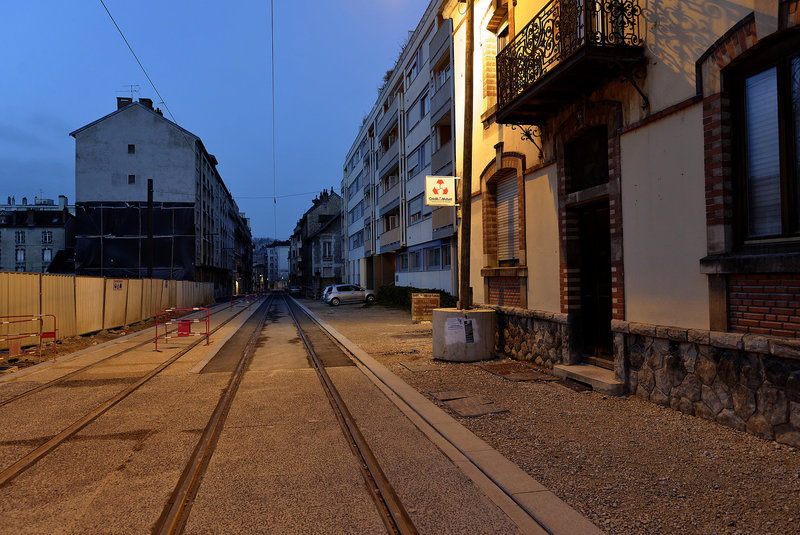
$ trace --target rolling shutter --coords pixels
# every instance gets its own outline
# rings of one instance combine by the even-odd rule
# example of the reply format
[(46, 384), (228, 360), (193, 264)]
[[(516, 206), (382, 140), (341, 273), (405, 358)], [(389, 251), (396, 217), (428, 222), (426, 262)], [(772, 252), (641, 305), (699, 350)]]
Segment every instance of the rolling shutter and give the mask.
[(496, 195), (496, 214), (497, 230), (498, 262), (506, 260), (512, 260), (517, 258), (516, 235), (517, 199), (517, 179), (516, 174), (499, 180), (497, 184)]

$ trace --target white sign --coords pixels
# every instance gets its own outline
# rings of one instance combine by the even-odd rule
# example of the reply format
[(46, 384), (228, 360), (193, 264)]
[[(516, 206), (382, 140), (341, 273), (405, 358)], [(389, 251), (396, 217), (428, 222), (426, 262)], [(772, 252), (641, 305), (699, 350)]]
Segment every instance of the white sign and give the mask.
[(455, 183), (456, 177), (450, 176), (426, 176), (425, 183), (425, 195), (426, 205), (431, 206), (456, 206), (456, 188)]
[(455, 317), (451, 317), (446, 320), (445, 340), (448, 345), (461, 343), (464, 344), (475, 344), (478, 340), (478, 332), (474, 328), (473, 320)]

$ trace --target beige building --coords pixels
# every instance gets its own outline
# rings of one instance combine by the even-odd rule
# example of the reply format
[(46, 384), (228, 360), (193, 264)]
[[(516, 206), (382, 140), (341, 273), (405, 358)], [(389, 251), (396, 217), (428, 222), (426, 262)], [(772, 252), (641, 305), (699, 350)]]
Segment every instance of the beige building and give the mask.
[[(663, 405), (796, 446), (800, 444), (800, 154), (800, 38), (797, 1), (642, 0), (474, 1), (474, 78), (471, 258), (470, 279), (475, 302), (498, 308), (499, 351), (585, 380), (597, 375), (596, 387), (630, 393)], [(451, 0), (439, 12), (454, 23), (456, 175), (462, 172), (467, 3)]]

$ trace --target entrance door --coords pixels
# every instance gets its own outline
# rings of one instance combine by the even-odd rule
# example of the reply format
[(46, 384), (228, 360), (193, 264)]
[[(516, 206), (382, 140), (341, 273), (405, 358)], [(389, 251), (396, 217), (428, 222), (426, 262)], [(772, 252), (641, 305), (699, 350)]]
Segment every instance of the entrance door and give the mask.
[(605, 367), (613, 367), (612, 340), (610, 325), (612, 316), (610, 218), (608, 201), (578, 208), (580, 246), (581, 309), (580, 322), (582, 337), (582, 351), (586, 361)]

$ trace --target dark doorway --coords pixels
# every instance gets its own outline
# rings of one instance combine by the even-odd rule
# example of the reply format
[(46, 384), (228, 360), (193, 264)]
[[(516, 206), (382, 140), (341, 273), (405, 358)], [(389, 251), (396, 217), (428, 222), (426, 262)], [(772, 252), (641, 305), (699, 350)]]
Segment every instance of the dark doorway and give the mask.
[(612, 319), (611, 252), (609, 205), (607, 201), (577, 208), (580, 242), (580, 265), (581, 299), (580, 326), (582, 349), (585, 361), (605, 367), (613, 367), (612, 340), (610, 324)]

